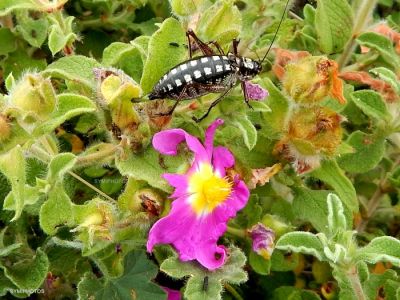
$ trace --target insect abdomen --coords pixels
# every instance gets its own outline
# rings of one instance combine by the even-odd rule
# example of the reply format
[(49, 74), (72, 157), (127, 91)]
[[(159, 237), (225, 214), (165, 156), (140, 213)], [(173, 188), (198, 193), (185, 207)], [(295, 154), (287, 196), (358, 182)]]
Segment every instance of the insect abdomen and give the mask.
[(188, 99), (195, 98), (210, 92), (219, 92), (224, 90), (229, 87), (226, 83), (227, 80), (234, 72), (227, 56), (208, 56), (198, 57), (183, 63), (175, 67), (166, 73), (155, 86), (152, 92), (149, 96), (149, 99), (162, 99), (166, 98), (175, 99)]

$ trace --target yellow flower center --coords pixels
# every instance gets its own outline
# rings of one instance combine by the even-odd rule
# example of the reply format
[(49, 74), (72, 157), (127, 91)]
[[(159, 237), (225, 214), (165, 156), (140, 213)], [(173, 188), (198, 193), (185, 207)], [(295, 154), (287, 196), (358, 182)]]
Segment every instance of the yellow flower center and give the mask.
[(197, 215), (200, 215), (204, 213), (209, 213), (213, 211), (218, 205), (227, 199), (231, 192), (232, 184), (225, 178), (223, 178), (213, 171), (212, 165), (208, 164), (200, 164), (198, 171), (191, 175), (189, 182), (189, 192), (191, 195), (190, 200), (193, 208)]

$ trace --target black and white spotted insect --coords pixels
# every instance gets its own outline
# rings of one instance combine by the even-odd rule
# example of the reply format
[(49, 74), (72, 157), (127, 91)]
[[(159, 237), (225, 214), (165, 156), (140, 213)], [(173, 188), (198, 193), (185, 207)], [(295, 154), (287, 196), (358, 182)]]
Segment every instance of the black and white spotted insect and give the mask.
[[(209, 93), (221, 93), (219, 97), (210, 105), (206, 113), (200, 119), (194, 118), (196, 121), (200, 121), (207, 117), (213, 107), (216, 105), (240, 82), (246, 104), (250, 107), (245, 82), (252, 79), (262, 71), (262, 64), (272, 46), (284, 17), (289, 1), (286, 2), (285, 9), (276, 32), (266, 53), (262, 59), (258, 61), (238, 55), (238, 41), (233, 39), (233, 53), (229, 53), (225, 54), (217, 42), (205, 43), (198, 38), (192, 30), (187, 31), (188, 46), (190, 59), (170, 69), (158, 82), (148, 96), (149, 100), (160, 99), (172, 99), (177, 101), (166, 115), (172, 114), (178, 104), (182, 100), (193, 99)], [(204, 55), (193, 58), (192, 51), (191, 38)], [(211, 44), (215, 46), (219, 53), (216, 53), (210, 46)]]

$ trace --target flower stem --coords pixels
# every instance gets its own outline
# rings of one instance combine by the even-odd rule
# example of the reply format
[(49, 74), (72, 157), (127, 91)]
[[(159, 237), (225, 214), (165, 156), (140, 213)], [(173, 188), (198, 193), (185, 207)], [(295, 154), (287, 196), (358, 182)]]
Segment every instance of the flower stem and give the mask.
[(232, 235), (236, 236), (240, 238), (246, 238), (247, 235), (245, 230), (231, 227), (229, 226), (227, 226), (227, 232)]
[(114, 146), (116, 147), (111, 147), (97, 152), (95, 153), (89, 154), (82, 156), (77, 157), (77, 166), (82, 167), (82, 166), (86, 166), (94, 163), (95, 164), (109, 157), (113, 157), (118, 146)]
[(243, 300), (243, 298), (241, 296), (230, 284), (226, 283), (225, 282), (224, 286), (227, 291), (232, 295), (234, 299), (239, 300)]
[(355, 49), (356, 45), (355, 40), (358, 36), (365, 28), (370, 20), (375, 7), (377, 4), (378, 0), (366, 0), (368, 1), (362, 0), (357, 10), (357, 14), (355, 18), (355, 23), (352, 31), (352, 35), (350, 39), (347, 43), (341, 55), (338, 59), (339, 70), (346, 66), (351, 58), (351, 56)]
[(347, 278), (348, 278), (350, 282), (355, 295), (357, 300), (366, 300), (359, 277), (358, 272), (356, 266), (353, 266), (347, 273), (346, 271)]

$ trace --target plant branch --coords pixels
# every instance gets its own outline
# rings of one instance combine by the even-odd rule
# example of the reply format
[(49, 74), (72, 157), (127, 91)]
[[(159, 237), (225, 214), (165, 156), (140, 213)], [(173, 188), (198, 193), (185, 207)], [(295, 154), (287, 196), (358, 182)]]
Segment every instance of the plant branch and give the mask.
[(226, 283), (225, 282), (224, 286), (227, 291), (232, 295), (234, 299), (239, 300), (243, 300), (243, 298), (241, 296), (230, 284)]
[(356, 45), (355, 40), (358, 36), (365, 28), (368, 24), (370, 20), (375, 7), (377, 4), (378, 0), (369, 0), (365, 1), (361, 1), (360, 5), (357, 9), (358, 12), (355, 18), (355, 23), (353, 27), (351, 39), (347, 43), (341, 55), (338, 59), (339, 70), (346, 66), (351, 58), (351, 56), (355, 49)]
[(364, 295), (364, 291), (363, 291), (356, 266), (353, 266), (347, 273), (346, 271), (347, 278), (348, 278), (350, 282), (355, 295), (357, 300), (366, 300), (366, 296)]

